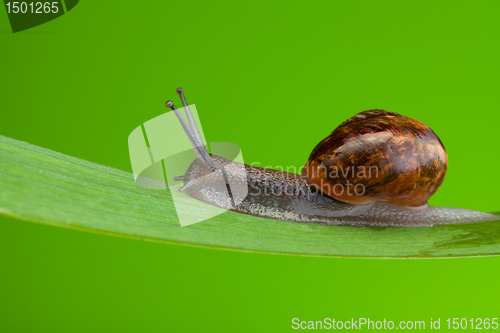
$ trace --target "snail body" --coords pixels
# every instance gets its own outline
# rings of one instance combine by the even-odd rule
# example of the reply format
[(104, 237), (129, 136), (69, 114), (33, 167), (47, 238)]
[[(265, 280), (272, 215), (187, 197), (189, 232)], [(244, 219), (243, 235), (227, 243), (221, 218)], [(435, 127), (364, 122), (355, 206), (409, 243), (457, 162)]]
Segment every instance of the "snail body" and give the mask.
[(246, 181), (239, 185), (248, 188), (248, 195), (244, 198), (235, 197), (242, 191), (232, 191), (235, 202), (242, 201), (234, 206), (232, 199), (228, 197), (224, 175), (221, 170), (225, 170), (228, 180), (237, 182), (241, 180), (242, 169), (237, 163), (215, 155), (210, 155), (215, 165), (215, 171), (207, 170), (206, 166), (196, 160), (192, 162), (184, 176), (184, 185), (189, 187), (184, 191), (194, 198), (206, 203), (230, 210), (251, 215), (287, 221), (334, 225), (399, 227), (428, 226), (446, 224), (456, 224), (495, 220), (499, 216), (471, 210), (443, 207), (432, 207), (412, 208), (381, 201), (377, 201), (364, 205), (358, 205), (341, 202), (323, 194), (299, 175), (276, 170), (244, 165)]
[(185, 185), (179, 190), (200, 201), (226, 209), (251, 215), (287, 221), (335, 225), (398, 227), (469, 223), (496, 220), (500, 217), (492, 214), (463, 209), (443, 207), (428, 207), (427, 200), (437, 191), (445, 177), (447, 165), (446, 152), (440, 140), (430, 128), (416, 120), (383, 110), (368, 110), (348, 119), (315, 147), (301, 175), (237, 163), (216, 155), (209, 154), (203, 146), (201, 138), (186, 103), (182, 89), (176, 90), (181, 97), (189, 123), (184, 120), (170, 100), (165, 105), (175, 111), (194, 149), (196, 158), (181, 178)]

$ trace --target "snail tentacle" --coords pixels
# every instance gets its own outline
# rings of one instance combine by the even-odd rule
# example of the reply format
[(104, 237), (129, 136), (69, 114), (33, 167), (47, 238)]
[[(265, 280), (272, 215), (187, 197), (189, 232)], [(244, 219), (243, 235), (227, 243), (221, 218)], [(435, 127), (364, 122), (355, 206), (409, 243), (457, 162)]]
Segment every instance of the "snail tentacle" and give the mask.
[[(213, 169), (212, 162), (208, 153), (201, 140), (198, 141), (193, 131), (182, 116), (179, 111), (175, 106), (172, 101), (168, 100), (165, 104), (169, 109), (173, 110), (179, 121), (186, 135), (187, 136), (194, 151), (197, 159), (202, 159), (209, 168)], [(186, 113), (192, 116), (191, 113), (186, 111)]]

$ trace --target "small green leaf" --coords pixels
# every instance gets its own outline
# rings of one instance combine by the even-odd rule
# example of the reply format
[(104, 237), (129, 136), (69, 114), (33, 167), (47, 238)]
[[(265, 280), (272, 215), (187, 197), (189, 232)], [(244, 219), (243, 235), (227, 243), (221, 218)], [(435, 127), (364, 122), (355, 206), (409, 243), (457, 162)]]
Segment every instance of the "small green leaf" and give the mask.
[(380, 258), (421, 258), (487, 256), (500, 255), (500, 221), (460, 225), (413, 228), (348, 227), (316, 225), (272, 220), (231, 212), (227, 212), (209, 220), (185, 227), (179, 226), (170, 192), (166, 190), (146, 190), (136, 185), (132, 174), (55, 152), (6, 137), (0, 136), (0, 214), (24, 220), (104, 234), (168, 243), (239, 251), (318, 256)]

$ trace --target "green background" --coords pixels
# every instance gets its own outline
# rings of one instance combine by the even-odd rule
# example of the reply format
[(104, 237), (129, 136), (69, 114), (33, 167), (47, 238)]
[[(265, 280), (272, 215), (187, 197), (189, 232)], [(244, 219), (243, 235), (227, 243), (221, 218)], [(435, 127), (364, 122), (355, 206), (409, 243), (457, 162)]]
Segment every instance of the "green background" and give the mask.
[[(130, 172), (127, 136), (138, 125), (166, 111), (163, 103), (171, 97), (176, 102), (175, 87), (184, 87), (189, 102), (197, 105), (207, 141), (229, 141), (239, 144), (247, 162), (259, 161), (262, 166), (303, 166), (312, 148), (342, 121), (362, 110), (382, 108), (421, 120), (437, 131), (449, 153), (449, 170), (444, 184), (429, 204), (489, 211), (500, 211), (497, 190), (500, 185), (498, 147), (500, 50), (499, 37), (500, 2), (412, 1), (253, 1), (249, 2), (159, 1), (85, 1), (62, 17), (32, 29), (12, 34), (5, 11), (0, 10), (0, 57), (2, 85), (0, 91), (0, 134)], [(66, 230), (0, 217), (0, 332), (289, 332), (292, 318), (307, 320), (368, 318), (375, 320), (424, 320), (453, 317), (500, 317), (498, 277), (500, 258), (428, 260), (372, 260), (312, 258), (241, 253), (150, 243)]]

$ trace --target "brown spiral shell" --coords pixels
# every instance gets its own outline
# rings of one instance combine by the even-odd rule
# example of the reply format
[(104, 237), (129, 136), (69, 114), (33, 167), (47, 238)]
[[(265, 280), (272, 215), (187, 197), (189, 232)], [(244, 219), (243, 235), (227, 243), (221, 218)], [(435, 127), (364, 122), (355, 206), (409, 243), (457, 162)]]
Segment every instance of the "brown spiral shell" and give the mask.
[(438, 137), (428, 126), (417, 120), (399, 114), (377, 109), (362, 112), (345, 121), (315, 147), (302, 171), (302, 175), (315, 187), (327, 195), (341, 201), (354, 204), (366, 204), (379, 200), (385, 200), (395, 204), (414, 207), (425, 205), (430, 197), (438, 190), (444, 179), (447, 168), (447, 156), (445, 148)]

